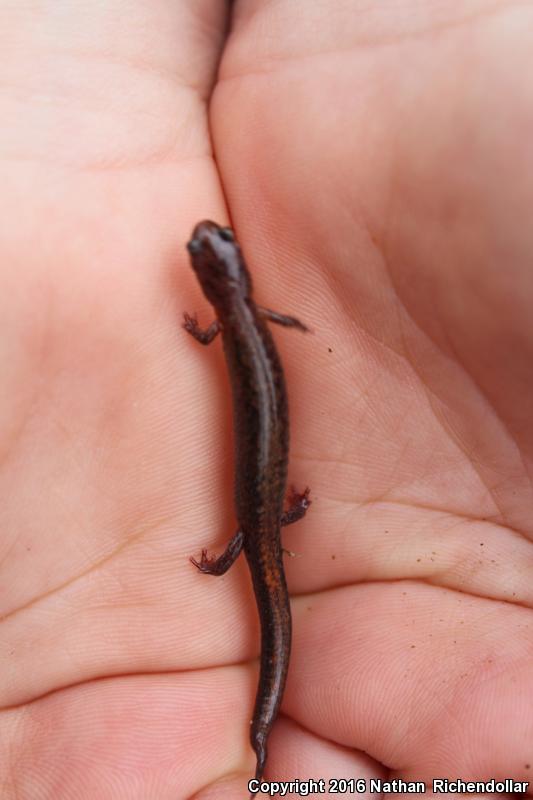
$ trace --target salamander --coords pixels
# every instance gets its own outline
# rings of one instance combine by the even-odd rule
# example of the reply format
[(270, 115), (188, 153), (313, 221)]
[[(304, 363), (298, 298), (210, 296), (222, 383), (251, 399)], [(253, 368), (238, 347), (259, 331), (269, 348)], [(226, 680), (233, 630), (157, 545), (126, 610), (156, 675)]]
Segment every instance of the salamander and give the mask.
[(302, 494), (292, 490), (288, 511), (282, 512), (286, 488), (289, 444), (289, 423), (287, 393), (282, 366), (266, 321), (305, 331), (309, 330), (299, 320), (256, 305), (253, 297), (252, 280), (232, 230), (208, 220), (197, 224), (187, 245), (191, 262), (204, 294), (215, 310), (216, 320), (206, 329), (201, 329), (195, 316), (184, 313), (184, 329), (202, 344), (207, 346), (221, 332), (232, 392), (233, 409), (235, 465), (234, 498), (238, 529), (220, 557), (209, 557), (203, 549), (200, 561), (190, 559), (203, 574), (222, 575), (229, 569), (243, 549), (250, 569), (260, 619), (261, 635), (260, 674), (249, 740), (256, 755), (256, 779), (261, 780), (267, 757), (267, 739), (280, 707), (288, 670), (291, 642), (291, 618), (289, 598), (283, 564), (280, 528), (301, 519), (311, 504), (308, 487)]

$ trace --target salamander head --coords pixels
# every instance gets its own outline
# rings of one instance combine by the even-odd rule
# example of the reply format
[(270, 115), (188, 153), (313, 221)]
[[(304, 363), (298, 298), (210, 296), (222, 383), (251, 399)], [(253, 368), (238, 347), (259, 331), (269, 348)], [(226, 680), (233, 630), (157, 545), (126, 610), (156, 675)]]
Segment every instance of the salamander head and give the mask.
[(252, 289), (251, 279), (242, 257), (240, 248), (235, 239), (233, 231), (227, 227), (222, 227), (211, 221), (204, 221), (197, 224), (194, 229), (191, 240), (187, 244), (187, 248), (190, 254), (192, 266), (196, 273), (207, 299), (215, 306), (223, 305), (237, 295), (243, 298), (250, 297)]

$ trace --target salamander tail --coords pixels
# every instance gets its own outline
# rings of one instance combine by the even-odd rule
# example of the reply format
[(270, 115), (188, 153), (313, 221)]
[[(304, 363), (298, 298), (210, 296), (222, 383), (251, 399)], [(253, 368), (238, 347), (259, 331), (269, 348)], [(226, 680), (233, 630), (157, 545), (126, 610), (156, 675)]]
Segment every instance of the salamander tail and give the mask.
[[(256, 754), (256, 764), (255, 779), (260, 782), (263, 776), (267, 756), (266, 739), (264, 732), (260, 731), (253, 731), (251, 737), (252, 746)], [(259, 792), (250, 794), (250, 800), (256, 800), (259, 796)]]

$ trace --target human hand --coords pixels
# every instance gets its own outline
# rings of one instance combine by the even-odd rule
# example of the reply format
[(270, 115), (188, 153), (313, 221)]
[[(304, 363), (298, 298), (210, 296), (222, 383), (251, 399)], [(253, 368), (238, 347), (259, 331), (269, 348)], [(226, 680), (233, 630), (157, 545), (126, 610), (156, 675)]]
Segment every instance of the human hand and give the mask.
[[(149, 6), (81, 19), (79, 9), (42, 17), (39, 29), (24, 9), (13, 11), (12, 39), (3, 119), (18, 119), (16, 139), (4, 128), (4, 186), (10, 189), (4, 224), (4, 446), (2, 760), (5, 797), (187, 797), (212, 783), (212, 797), (240, 797), (254, 766), (246, 735), (256, 681), (257, 620), (244, 563), (219, 581), (195, 574), (187, 559), (232, 534), (229, 408), (221, 354), (200, 352), (178, 328), (181, 310), (210, 314), (190, 273), (183, 245), (198, 218), (230, 215), (251, 269), (259, 302), (308, 322), (314, 336), (274, 331), (286, 368), (292, 411), (291, 481), (311, 485), (314, 504), (305, 521), (284, 532), (284, 545), (300, 554), (286, 565), (293, 599), (294, 644), (283, 715), (272, 733), (267, 777), (366, 777), (526, 779), (530, 769), (530, 448), (530, 168), (526, 84), (530, 54), (527, 7), (477, 5), (461, 18), (457, 4), (394, 8), (351, 3), (341, 8), (237, 3), (207, 121), (201, 99), (208, 94), (222, 40), (224, 8), (200, 2), (193, 11)], [(208, 130), (216, 152), (217, 170), (210, 158)]]

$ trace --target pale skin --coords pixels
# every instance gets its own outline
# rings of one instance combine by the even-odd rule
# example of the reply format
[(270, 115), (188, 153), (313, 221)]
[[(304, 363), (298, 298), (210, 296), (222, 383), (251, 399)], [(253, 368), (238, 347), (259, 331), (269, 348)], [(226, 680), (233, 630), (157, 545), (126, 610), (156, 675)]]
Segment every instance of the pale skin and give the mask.
[(234, 531), (229, 393), (219, 341), (202, 349), (180, 327), (183, 311), (196, 312), (203, 328), (213, 317), (189, 267), (185, 245), (194, 224), (205, 217), (234, 226), (253, 275), (257, 303), (303, 320), (313, 333), (273, 328), (285, 366), (291, 406), (291, 483), (311, 487), (312, 506), (305, 519), (284, 531), (293, 615), (293, 653), (282, 713), (272, 733), (266, 778), (396, 777), (431, 782), (434, 777), (527, 780), (533, 775), (532, 320), (533, 176), (531, 90), (533, 5), (496, 2), (369, 3), (237, 2), (228, 38), (225, 3), (200, 2), (10, 3), (0, 10), (5, 35), (0, 93), (3, 208), (0, 226), (2, 323), (0, 609), (0, 794), (3, 800), (244, 798), (255, 760), (247, 738), (257, 676), (258, 622), (244, 559), (221, 579), (198, 574), (188, 557), (221, 551)]

